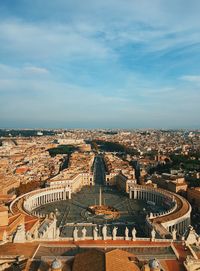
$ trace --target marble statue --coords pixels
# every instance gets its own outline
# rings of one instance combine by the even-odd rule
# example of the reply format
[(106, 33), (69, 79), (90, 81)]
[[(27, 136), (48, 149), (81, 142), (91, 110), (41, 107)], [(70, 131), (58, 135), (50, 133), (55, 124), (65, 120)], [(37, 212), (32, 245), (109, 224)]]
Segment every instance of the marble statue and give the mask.
[(126, 226), (125, 233), (125, 240), (129, 240), (129, 230)]
[(83, 227), (82, 232), (82, 239), (85, 240), (87, 231), (85, 227)]
[(56, 238), (59, 238), (60, 234), (60, 229), (61, 228), (57, 227), (56, 232)]
[(21, 224), (17, 226), (17, 229), (13, 237), (13, 243), (24, 243), (26, 239), (25, 227), (24, 224)]
[(54, 212), (50, 212), (49, 217), (49, 218), (53, 220), (53, 219), (57, 218), (56, 217)]
[(74, 241), (77, 241), (78, 237), (78, 231), (77, 227), (75, 227), (73, 233), (73, 237)]
[(96, 240), (97, 240), (98, 236), (98, 230), (96, 225), (93, 229), (93, 239)]
[(107, 227), (105, 224), (102, 229), (103, 240), (106, 240), (107, 236)]
[(135, 241), (136, 240), (136, 236), (137, 230), (136, 232), (135, 226), (132, 230), (132, 240)]
[(117, 232), (118, 227), (114, 226), (112, 233), (113, 240), (116, 240)]
[(174, 241), (178, 238), (176, 236), (177, 232), (175, 228), (174, 228), (172, 232), (172, 237)]
[(151, 232), (151, 240), (154, 241), (155, 239), (156, 233), (154, 229), (154, 227)]
[(26, 234), (26, 239), (27, 241), (31, 241), (32, 239), (32, 237), (29, 231), (27, 231)]

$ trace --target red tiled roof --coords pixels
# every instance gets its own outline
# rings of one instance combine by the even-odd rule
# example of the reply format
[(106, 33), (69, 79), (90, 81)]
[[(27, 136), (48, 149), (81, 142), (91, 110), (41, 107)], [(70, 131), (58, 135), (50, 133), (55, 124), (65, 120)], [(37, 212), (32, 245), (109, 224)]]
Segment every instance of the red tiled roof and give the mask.
[(116, 271), (114, 270), (121, 271), (140, 271), (139, 267), (128, 259), (133, 257), (133, 254), (123, 251), (119, 249), (116, 249), (106, 253), (106, 266), (105, 264), (106, 269), (104, 270), (109, 271)]
[(169, 271), (185, 271), (185, 269), (182, 263), (177, 260), (160, 260), (160, 263), (164, 270)]
[(31, 170), (27, 167), (20, 167), (16, 169), (15, 173), (19, 174), (23, 174), (27, 172), (29, 170)]

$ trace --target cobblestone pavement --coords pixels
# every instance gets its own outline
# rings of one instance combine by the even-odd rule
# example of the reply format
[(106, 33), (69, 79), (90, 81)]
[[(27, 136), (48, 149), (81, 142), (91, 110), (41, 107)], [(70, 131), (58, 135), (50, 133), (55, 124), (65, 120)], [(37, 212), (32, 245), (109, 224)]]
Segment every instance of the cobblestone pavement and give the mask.
[(108, 235), (111, 235), (111, 232), (114, 225), (118, 226), (118, 235), (124, 235), (125, 227), (127, 226), (131, 232), (131, 230), (134, 226), (136, 228), (139, 235), (141, 236), (145, 236), (143, 228), (146, 214), (152, 211), (163, 211), (162, 207), (156, 206), (150, 206), (145, 202), (141, 200), (137, 200), (129, 199), (127, 194), (123, 193), (119, 191), (114, 187), (102, 187), (102, 200), (103, 204), (111, 206), (115, 208), (119, 211), (120, 215), (117, 219), (110, 219), (105, 216), (97, 216), (91, 213), (88, 209), (89, 206), (94, 205), (99, 203), (99, 184), (91, 187), (85, 187), (75, 194), (72, 194), (72, 200), (60, 201), (43, 205), (35, 210), (43, 214), (48, 214), (52, 212), (56, 213), (58, 226), (60, 227), (61, 231), (61, 236), (66, 236), (71, 237), (73, 229), (76, 223), (79, 229), (79, 234), (81, 237), (81, 230), (84, 224), (85, 224), (87, 231), (87, 236), (92, 236), (92, 232), (93, 224), (97, 225), (101, 234), (102, 224), (107, 224), (108, 228)]

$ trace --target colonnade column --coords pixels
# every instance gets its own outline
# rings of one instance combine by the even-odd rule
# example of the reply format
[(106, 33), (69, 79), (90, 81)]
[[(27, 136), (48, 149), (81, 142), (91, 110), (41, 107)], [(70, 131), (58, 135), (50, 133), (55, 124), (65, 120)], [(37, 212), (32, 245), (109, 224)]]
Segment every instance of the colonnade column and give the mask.
[(135, 188), (133, 192), (134, 194), (134, 199), (138, 198), (137, 197), (137, 192)]

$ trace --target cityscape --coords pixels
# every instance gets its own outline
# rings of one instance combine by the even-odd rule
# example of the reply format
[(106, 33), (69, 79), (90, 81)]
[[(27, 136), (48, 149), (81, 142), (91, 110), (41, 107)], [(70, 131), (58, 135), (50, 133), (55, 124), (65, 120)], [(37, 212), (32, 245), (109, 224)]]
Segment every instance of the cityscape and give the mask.
[(200, 259), (200, 130), (170, 130), (108, 130), (102, 129), (92, 130), (82, 129), (68, 130), (64, 129), (54, 130), (5, 130), (0, 130), (0, 180), (0, 200), (1, 204), (0, 213), (0, 244), (1, 266), (2, 270), (11, 270), (12, 266), (17, 266), (23, 270), (82, 270), (81, 263), (84, 259), (87, 271), (95, 264), (94, 270), (101, 270), (102, 257), (106, 259), (108, 265), (121, 260), (124, 266), (121, 270), (199, 270)]
[(200, 0), (100, 0), (8, 0), (0, 2), (0, 271), (200, 271), (200, 79), (200, 21), (199, 16)]

